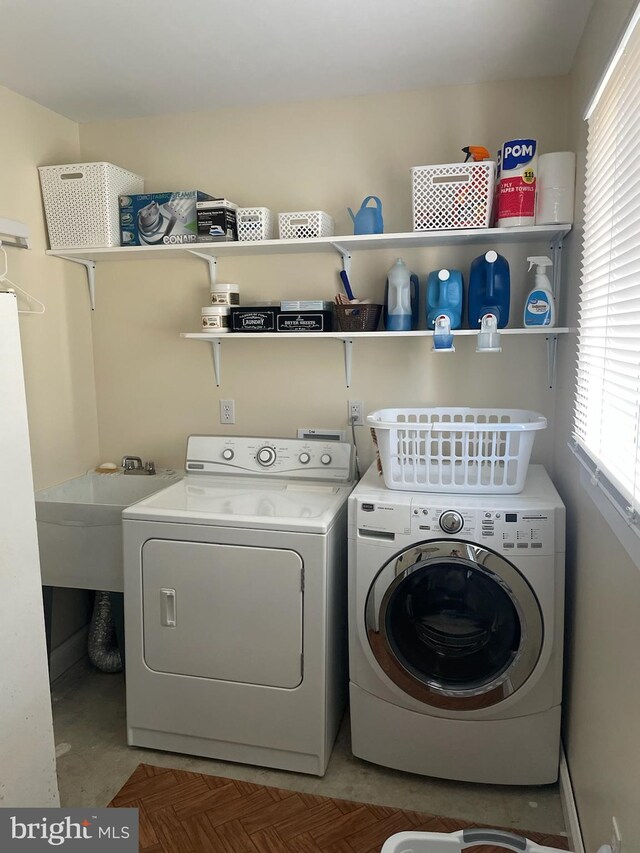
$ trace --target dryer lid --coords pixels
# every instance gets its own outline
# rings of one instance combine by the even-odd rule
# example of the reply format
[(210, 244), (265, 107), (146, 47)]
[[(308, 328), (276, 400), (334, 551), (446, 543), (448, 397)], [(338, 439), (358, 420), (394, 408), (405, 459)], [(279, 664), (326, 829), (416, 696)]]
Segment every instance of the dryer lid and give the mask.
[(332, 525), (336, 516), (348, 498), (353, 484), (339, 485), (258, 478), (223, 477), (214, 475), (189, 475), (181, 481), (127, 508), (123, 513), (123, 519), (131, 519), (246, 528), (318, 533), (326, 533)]

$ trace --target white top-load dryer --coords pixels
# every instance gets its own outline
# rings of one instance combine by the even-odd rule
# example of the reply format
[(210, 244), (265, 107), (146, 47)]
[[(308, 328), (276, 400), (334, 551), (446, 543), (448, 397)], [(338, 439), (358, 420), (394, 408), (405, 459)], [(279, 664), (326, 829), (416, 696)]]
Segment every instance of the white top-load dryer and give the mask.
[(378, 764), (422, 774), (467, 781), (510, 784), (544, 784), (557, 780), (559, 757), (563, 643), (565, 509), (543, 466), (530, 465), (523, 492), (516, 495), (482, 496), (390, 491), (373, 465), (355, 489), (349, 501), (349, 583), (350, 687), (352, 746), (355, 755)]
[(352, 447), (347, 443), (220, 436), (191, 436), (188, 441), (185, 479), (127, 509), (123, 512), (128, 744), (323, 775), (345, 706), (347, 682), (346, 655), (346, 508), (352, 482)]

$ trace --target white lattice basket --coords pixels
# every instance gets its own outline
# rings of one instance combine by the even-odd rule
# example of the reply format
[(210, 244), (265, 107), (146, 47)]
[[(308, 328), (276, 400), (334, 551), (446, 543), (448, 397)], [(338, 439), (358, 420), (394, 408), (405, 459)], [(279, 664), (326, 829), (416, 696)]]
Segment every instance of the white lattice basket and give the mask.
[(491, 219), (496, 175), (496, 163), (491, 160), (476, 163), (450, 164), (412, 167), (413, 209), (413, 231), (489, 227)]
[(375, 431), (385, 485), (388, 489), (446, 493), (495, 494), (517, 494), (523, 489), (536, 430), (546, 429), (547, 419), (538, 413), (526, 410), (459, 408), (385, 409), (368, 414), (367, 422)]
[(120, 236), (118, 196), (122, 194), (136, 194), (144, 192), (144, 181), (141, 176), (107, 162), (97, 162), (39, 167), (40, 178), (51, 249), (105, 247), (120, 246)]
[(334, 236), (334, 221), (332, 217), (323, 211), (304, 211), (302, 212), (288, 212), (279, 214), (279, 239), (301, 239)]
[(271, 210), (265, 207), (254, 207), (252, 208), (239, 208), (236, 213), (238, 234), (238, 241), (253, 241), (268, 240), (273, 238), (274, 216)]

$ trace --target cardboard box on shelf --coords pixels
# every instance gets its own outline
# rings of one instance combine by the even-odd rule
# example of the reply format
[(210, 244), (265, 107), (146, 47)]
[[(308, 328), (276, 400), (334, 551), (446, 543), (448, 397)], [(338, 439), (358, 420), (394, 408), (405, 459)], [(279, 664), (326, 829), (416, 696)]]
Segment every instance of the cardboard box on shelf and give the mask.
[(197, 241), (197, 203), (212, 201), (215, 197), (201, 191), (191, 190), (187, 191), (119, 195), (120, 236), (121, 246), (141, 246), (194, 243)]

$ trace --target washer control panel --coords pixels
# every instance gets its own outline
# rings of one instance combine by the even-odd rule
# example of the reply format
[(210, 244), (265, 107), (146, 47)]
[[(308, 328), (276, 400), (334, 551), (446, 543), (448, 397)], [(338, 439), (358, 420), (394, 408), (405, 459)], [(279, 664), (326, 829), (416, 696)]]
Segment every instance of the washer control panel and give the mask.
[(552, 510), (476, 510), (445, 503), (426, 505), (415, 499), (411, 503), (411, 534), (416, 537), (422, 535), (426, 538), (453, 536), (486, 546), (507, 556), (511, 553), (547, 555), (554, 553), (554, 514)]
[(189, 436), (187, 447), (186, 472), (190, 474), (233, 474), (282, 477), (293, 479), (316, 479), (325, 481), (346, 482), (352, 478), (353, 452), (351, 443), (319, 440), (225, 436)]

